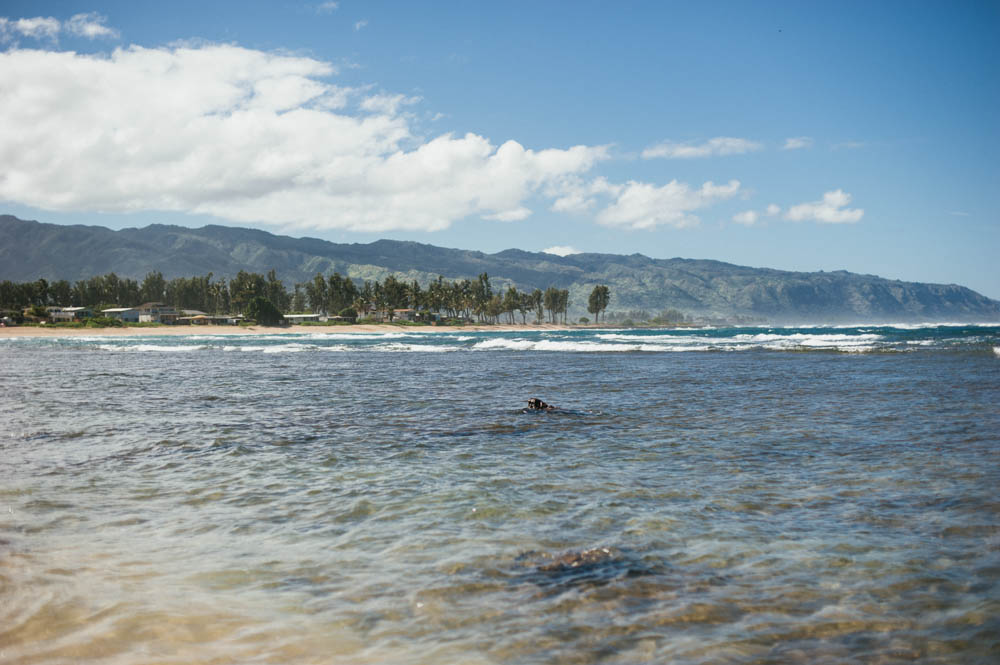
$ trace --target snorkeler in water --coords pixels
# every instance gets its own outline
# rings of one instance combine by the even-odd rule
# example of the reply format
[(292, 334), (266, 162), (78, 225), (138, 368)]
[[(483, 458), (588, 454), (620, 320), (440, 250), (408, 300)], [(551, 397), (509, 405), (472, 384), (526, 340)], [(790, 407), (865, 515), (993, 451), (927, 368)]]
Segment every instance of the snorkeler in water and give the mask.
[(548, 404), (536, 397), (534, 397), (527, 400), (528, 408), (530, 410), (553, 410), (557, 408), (557, 407)]

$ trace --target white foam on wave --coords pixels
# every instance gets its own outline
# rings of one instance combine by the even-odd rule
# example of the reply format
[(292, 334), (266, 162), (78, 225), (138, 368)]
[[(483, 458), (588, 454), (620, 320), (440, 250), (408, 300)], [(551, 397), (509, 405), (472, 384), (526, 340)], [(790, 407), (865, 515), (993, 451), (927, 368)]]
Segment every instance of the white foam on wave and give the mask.
[(368, 350), (388, 352), (445, 352), (461, 350), (461, 347), (441, 345), (411, 344), (395, 342), (383, 344), (372, 347)]
[(993, 351), (996, 356), (999, 357), (1000, 357), (1000, 346), (995, 346), (997, 347), (993, 347)]
[(943, 321), (939, 322), (919, 322), (873, 323), (869, 322), (850, 325), (842, 325), (830, 326), (836, 328), (893, 328), (903, 330), (916, 330), (936, 328), (961, 327), (997, 327), (999, 322), (978, 322)]
[(251, 335), (184, 335), (182, 338), (187, 341), (226, 341), (235, 338), (247, 338)]
[(548, 339), (531, 340), (504, 338), (495, 338), (480, 342), (471, 347), (475, 350), (547, 351), (560, 352), (625, 352), (648, 351), (664, 351), (675, 350), (670, 347), (652, 344), (640, 344), (604, 343), (588, 341), (575, 341)]
[(737, 334), (731, 337), (712, 337), (685, 335), (634, 335), (613, 333), (596, 335), (600, 339), (612, 342), (632, 342), (644, 344), (654, 343), (686, 349), (692, 346), (725, 350), (737, 348), (763, 348), (779, 350), (799, 348), (828, 348), (845, 349), (869, 347), (874, 343), (885, 340), (883, 336), (875, 334), (861, 334), (857, 335), (830, 333), (826, 334), (810, 333), (747, 333)]
[(734, 339), (754, 342), (787, 340), (805, 345), (848, 343), (875, 341), (884, 339), (881, 335), (869, 333), (853, 335), (832, 333), (828, 334), (808, 333), (794, 333), (785, 335), (770, 333), (762, 333), (751, 335), (736, 335)]
[[(869, 351), (877, 348), (877, 343), (885, 340), (883, 336), (872, 334), (849, 335), (845, 334), (820, 334), (796, 333), (785, 335), (769, 333), (736, 335), (729, 344), (735, 344), (749, 348), (760, 348), (769, 350), (826, 349), (849, 352), (854, 351)], [(712, 340), (721, 345), (726, 345), (728, 340)]]
[(222, 347), (222, 351), (233, 352), (258, 352), (270, 354), (285, 353), (293, 353), (314, 350), (321, 348), (315, 345), (296, 343), (290, 343), (279, 345), (227, 345)]
[(644, 334), (640, 335), (623, 333), (596, 334), (597, 339), (609, 341), (640, 342), (644, 343), (650, 342), (691, 343), (702, 343), (709, 339), (714, 339), (702, 336), (680, 335), (654, 335)]
[(360, 332), (341, 333), (321, 332), (300, 334), (303, 338), (315, 340), (360, 341), (411, 338), (420, 338), (432, 333), (404, 332), (380, 332), (376, 333)]
[(758, 343), (736, 342), (732, 338), (708, 339), (701, 337), (689, 337), (677, 338), (668, 336), (634, 337), (623, 336), (633, 343), (626, 343), (622, 340), (600, 342), (584, 341), (553, 340), (547, 339), (533, 340), (502, 338), (485, 340), (474, 345), (473, 350), (557, 351), (568, 352), (651, 352), (658, 353), (696, 351), (729, 351), (750, 350), (756, 348), (773, 348), (777, 350), (786, 350), (793, 347), (778, 345), (769, 346)]
[(205, 345), (175, 345), (137, 344), (123, 345), (109, 344), (101, 344), (96, 347), (104, 351), (125, 352), (148, 352), (179, 353), (192, 352), (211, 348)]
[(529, 340), (524, 340), (504, 338), (495, 338), (481, 341), (475, 344), (472, 348), (483, 350), (499, 349), (514, 350), (532, 350), (539, 343)]
[(264, 353), (274, 354), (275, 353), (295, 353), (312, 350), (319, 348), (314, 345), (295, 343), (290, 344), (271, 346), (265, 348)]

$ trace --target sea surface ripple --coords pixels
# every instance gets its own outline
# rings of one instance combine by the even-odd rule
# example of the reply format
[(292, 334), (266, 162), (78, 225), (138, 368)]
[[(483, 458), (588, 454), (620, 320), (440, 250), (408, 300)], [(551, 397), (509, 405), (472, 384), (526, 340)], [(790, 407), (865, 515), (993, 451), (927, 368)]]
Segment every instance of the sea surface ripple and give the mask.
[[(858, 326), (830, 328), (459, 333), (354, 335), (311, 331), (260, 336), (0, 339), (0, 662), (19, 663), (994, 663), (1000, 646), (1000, 328), (987, 326)], [(521, 409), (533, 395), (563, 408), (539, 414)]]

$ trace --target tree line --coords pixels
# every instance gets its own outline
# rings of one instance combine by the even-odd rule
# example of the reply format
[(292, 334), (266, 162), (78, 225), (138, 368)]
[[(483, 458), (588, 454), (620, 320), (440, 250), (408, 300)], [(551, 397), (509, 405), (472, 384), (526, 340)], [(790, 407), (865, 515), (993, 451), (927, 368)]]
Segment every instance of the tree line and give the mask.
[[(357, 282), (336, 272), (329, 276), (318, 274), (308, 282), (295, 284), (290, 291), (271, 269), (266, 275), (241, 271), (232, 279), (214, 278), (212, 273), (198, 277), (167, 279), (159, 272), (151, 272), (140, 282), (111, 273), (72, 283), (68, 281), (0, 282), (0, 309), (19, 311), (29, 307), (79, 306), (97, 309), (116, 307), (135, 307), (146, 302), (160, 302), (181, 309), (197, 310), (215, 314), (245, 314), (252, 303), (259, 300), (268, 301), (279, 313), (306, 312), (359, 318), (378, 312), (392, 321), (394, 311), (409, 308), (443, 313), (446, 317), (490, 323), (526, 321), (529, 314), (539, 321), (566, 323), (570, 303), (568, 290), (551, 287), (520, 292), (515, 286), (494, 289), (487, 273), (482, 273), (476, 279), (446, 280), (442, 276), (423, 287), (417, 280), (407, 282), (389, 274), (384, 280)], [(598, 318), (610, 303), (608, 286), (595, 286), (588, 302), (588, 310)]]

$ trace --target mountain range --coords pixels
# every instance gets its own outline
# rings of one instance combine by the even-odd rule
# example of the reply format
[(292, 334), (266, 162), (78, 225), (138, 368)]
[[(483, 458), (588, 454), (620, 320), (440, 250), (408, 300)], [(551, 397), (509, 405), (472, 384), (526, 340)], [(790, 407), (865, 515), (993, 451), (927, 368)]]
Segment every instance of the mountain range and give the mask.
[(0, 280), (23, 282), (39, 279), (75, 281), (109, 273), (140, 280), (151, 271), (160, 271), (166, 279), (213, 274), (214, 278), (231, 278), (240, 270), (263, 273), (273, 269), (288, 287), (334, 271), (358, 280), (383, 279), (390, 274), (425, 284), (440, 275), (449, 280), (472, 278), (486, 272), (495, 289), (512, 285), (523, 291), (552, 286), (570, 290), (570, 315), (585, 314), (588, 295), (596, 284), (607, 284), (612, 294), (608, 313), (644, 311), (655, 314), (669, 307), (694, 317), (776, 323), (828, 323), (942, 321), (978, 322), (1000, 320), (1000, 303), (962, 286), (899, 281), (843, 271), (797, 272), (739, 266), (719, 261), (681, 258), (655, 259), (640, 254), (624, 255), (585, 253), (564, 256), (511, 249), (492, 254), (403, 241), (381, 240), (367, 244), (340, 244), (312, 238), (294, 238), (251, 229), (213, 225), (197, 228), (161, 225), (115, 230), (94, 226), (48, 224), (0, 215)]

